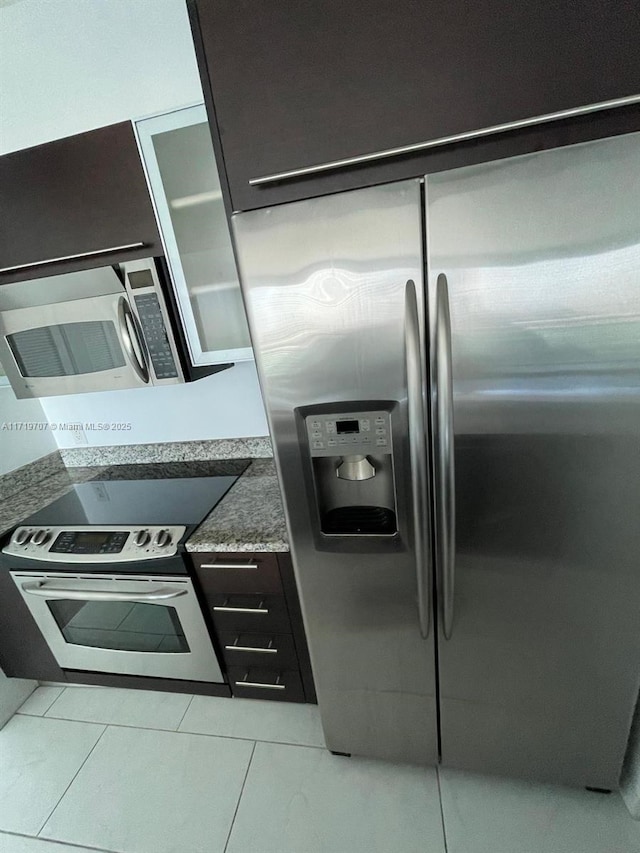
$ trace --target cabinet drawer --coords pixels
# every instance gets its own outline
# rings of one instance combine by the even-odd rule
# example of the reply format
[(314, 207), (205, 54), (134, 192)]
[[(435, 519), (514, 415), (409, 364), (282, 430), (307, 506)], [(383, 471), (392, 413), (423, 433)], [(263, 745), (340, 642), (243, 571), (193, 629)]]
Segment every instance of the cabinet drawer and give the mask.
[(292, 635), (288, 634), (266, 633), (253, 633), (237, 631), (224, 631), (219, 634), (219, 639), (225, 661), (229, 667), (264, 667), (285, 669), (298, 668), (298, 660)]
[(230, 594), (219, 593), (207, 596), (207, 604), (217, 631), (243, 631), (251, 633), (262, 633), (271, 631), (290, 633), (290, 623), (287, 607), (283, 596), (279, 596), (256, 594)]
[(241, 698), (268, 699), (279, 701), (305, 702), (304, 693), (299, 672), (295, 670), (283, 670), (254, 667), (230, 667), (228, 671), (231, 689), (234, 696)]
[(227, 554), (223, 553), (215, 554), (207, 553), (201, 554), (191, 553), (200, 583), (206, 595), (213, 593), (269, 593), (282, 594), (282, 587), (277, 559), (274, 554), (234, 553)]

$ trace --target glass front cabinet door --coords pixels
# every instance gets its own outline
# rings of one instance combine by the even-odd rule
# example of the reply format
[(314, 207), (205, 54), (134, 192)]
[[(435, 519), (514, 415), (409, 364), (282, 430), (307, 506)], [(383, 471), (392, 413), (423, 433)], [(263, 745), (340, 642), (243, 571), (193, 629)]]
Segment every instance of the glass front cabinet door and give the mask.
[(215, 158), (204, 106), (196, 106), (136, 121), (139, 144), (158, 218), (166, 255), (193, 364), (204, 365), (252, 360), (253, 356)]

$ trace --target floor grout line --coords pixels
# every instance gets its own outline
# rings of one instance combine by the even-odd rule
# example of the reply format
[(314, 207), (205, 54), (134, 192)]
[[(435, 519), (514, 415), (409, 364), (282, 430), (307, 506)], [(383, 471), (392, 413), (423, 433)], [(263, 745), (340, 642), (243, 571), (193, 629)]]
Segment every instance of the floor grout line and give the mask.
[(444, 849), (445, 853), (448, 853), (448, 846), (446, 828), (442, 795), (440, 772), (440, 768), (437, 764), (435, 768), (440, 810), (443, 835)]
[[(103, 737), (107, 729), (105, 724), (103, 730), (93, 746), (85, 758), (69, 783), (66, 787), (63, 793), (56, 803), (39, 829), (36, 837), (40, 838), (40, 833), (44, 828), (46, 824), (50, 819), (57, 808), (86, 763), (91, 756)], [(49, 719), (56, 719), (54, 718), (46, 718)]]
[(63, 695), (66, 689), (66, 688), (63, 687), (59, 694), (53, 701), (42, 715), (44, 717), (46, 716), (56, 703)]
[[(321, 745), (295, 742), (270, 740), (251, 736), (236, 736), (207, 732), (200, 732), (188, 730), (182, 730), (171, 728), (162, 728), (129, 724), (72, 718), (56, 716), (46, 716), (23, 713), (19, 716), (27, 716), (33, 719), (57, 720), (92, 725), (101, 725), (107, 727), (131, 729), (143, 731), (152, 731), (206, 737), (214, 737), (254, 743), (258, 742), (322, 750), (327, 750), (326, 745)], [(186, 710), (179, 724), (181, 724), (186, 714)]]
[(243, 781), (240, 792), (227, 837), (224, 848), (223, 853), (226, 853), (233, 829), (246, 783), (247, 779), (254, 755), (256, 747), (256, 740), (254, 743)]
[(75, 850), (79, 849), (91, 851), (96, 851), (96, 853), (117, 853), (119, 852), (112, 849), (97, 847), (90, 845), (79, 845), (73, 842), (70, 842), (57, 839), (44, 839), (37, 836), (0, 829), (0, 836), (5, 835), (15, 837), (19, 837), (36, 840), (71, 848)]
[(185, 718), (188, 711), (195, 698), (195, 695), (192, 695), (178, 724), (175, 730), (176, 732), (180, 732), (180, 727)]
[(30, 713), (22, 711), (22, 709), (24, 706), (34, 695), (40, 688), (43, 685), (38, 685), (34, 691), (27, 697), (19, 708), (15, 712), (15, 714), (20, 714), (24, 716), (39, 717), (43, 717), (50, 709), (64, 691), (65, 687), (62, 687), (60, 694), (53, 699), (44, 711), (40, 714)]

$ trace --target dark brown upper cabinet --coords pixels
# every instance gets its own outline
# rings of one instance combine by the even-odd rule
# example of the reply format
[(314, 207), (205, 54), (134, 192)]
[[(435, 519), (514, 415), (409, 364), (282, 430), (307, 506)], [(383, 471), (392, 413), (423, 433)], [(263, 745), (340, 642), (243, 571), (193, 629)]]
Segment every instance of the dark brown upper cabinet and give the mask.
[[(125, 122), (0, 156), (0, 270), (13, 267), (19, 268), (0, 273), (0, 284), (113, 263), (117, 260), (141, 258), (162, 254), (160, 239), (131, 122)], [(138, 248), (120, 248), (142, 243)]]
[(231, 208), (243, 210), (380, 182), (632, 130), (640, 124), (640, 107), (624, 106), (467, 141), (450, 142), (444, 146), (257, 185), (249, 183), (260, 178), (429, 141), (624, 98), (640, 97), (640, 18), (636, 0), (530, 0), (487, 0), (481, 3), (454, 0), (189, 0), (194, 36), (215, 144), (223, 156)]

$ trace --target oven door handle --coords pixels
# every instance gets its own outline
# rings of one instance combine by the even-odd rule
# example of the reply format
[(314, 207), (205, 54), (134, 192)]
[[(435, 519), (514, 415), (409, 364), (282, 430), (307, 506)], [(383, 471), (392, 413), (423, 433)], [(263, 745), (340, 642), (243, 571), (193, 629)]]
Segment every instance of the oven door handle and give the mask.
[(146, 592), (139, 593), (115, 591), (60, 589), (62, 588), (48, 586), (46, 582), (36, 581), (22, 584), (21, 588), (26, 593), (51, 599), (57, 599), (87, 601), (117, 601), (132, 602), (159, 601), (176, 598), (187, 593), (187, 589), (174, 589), (167, 587), (162, 587)]

